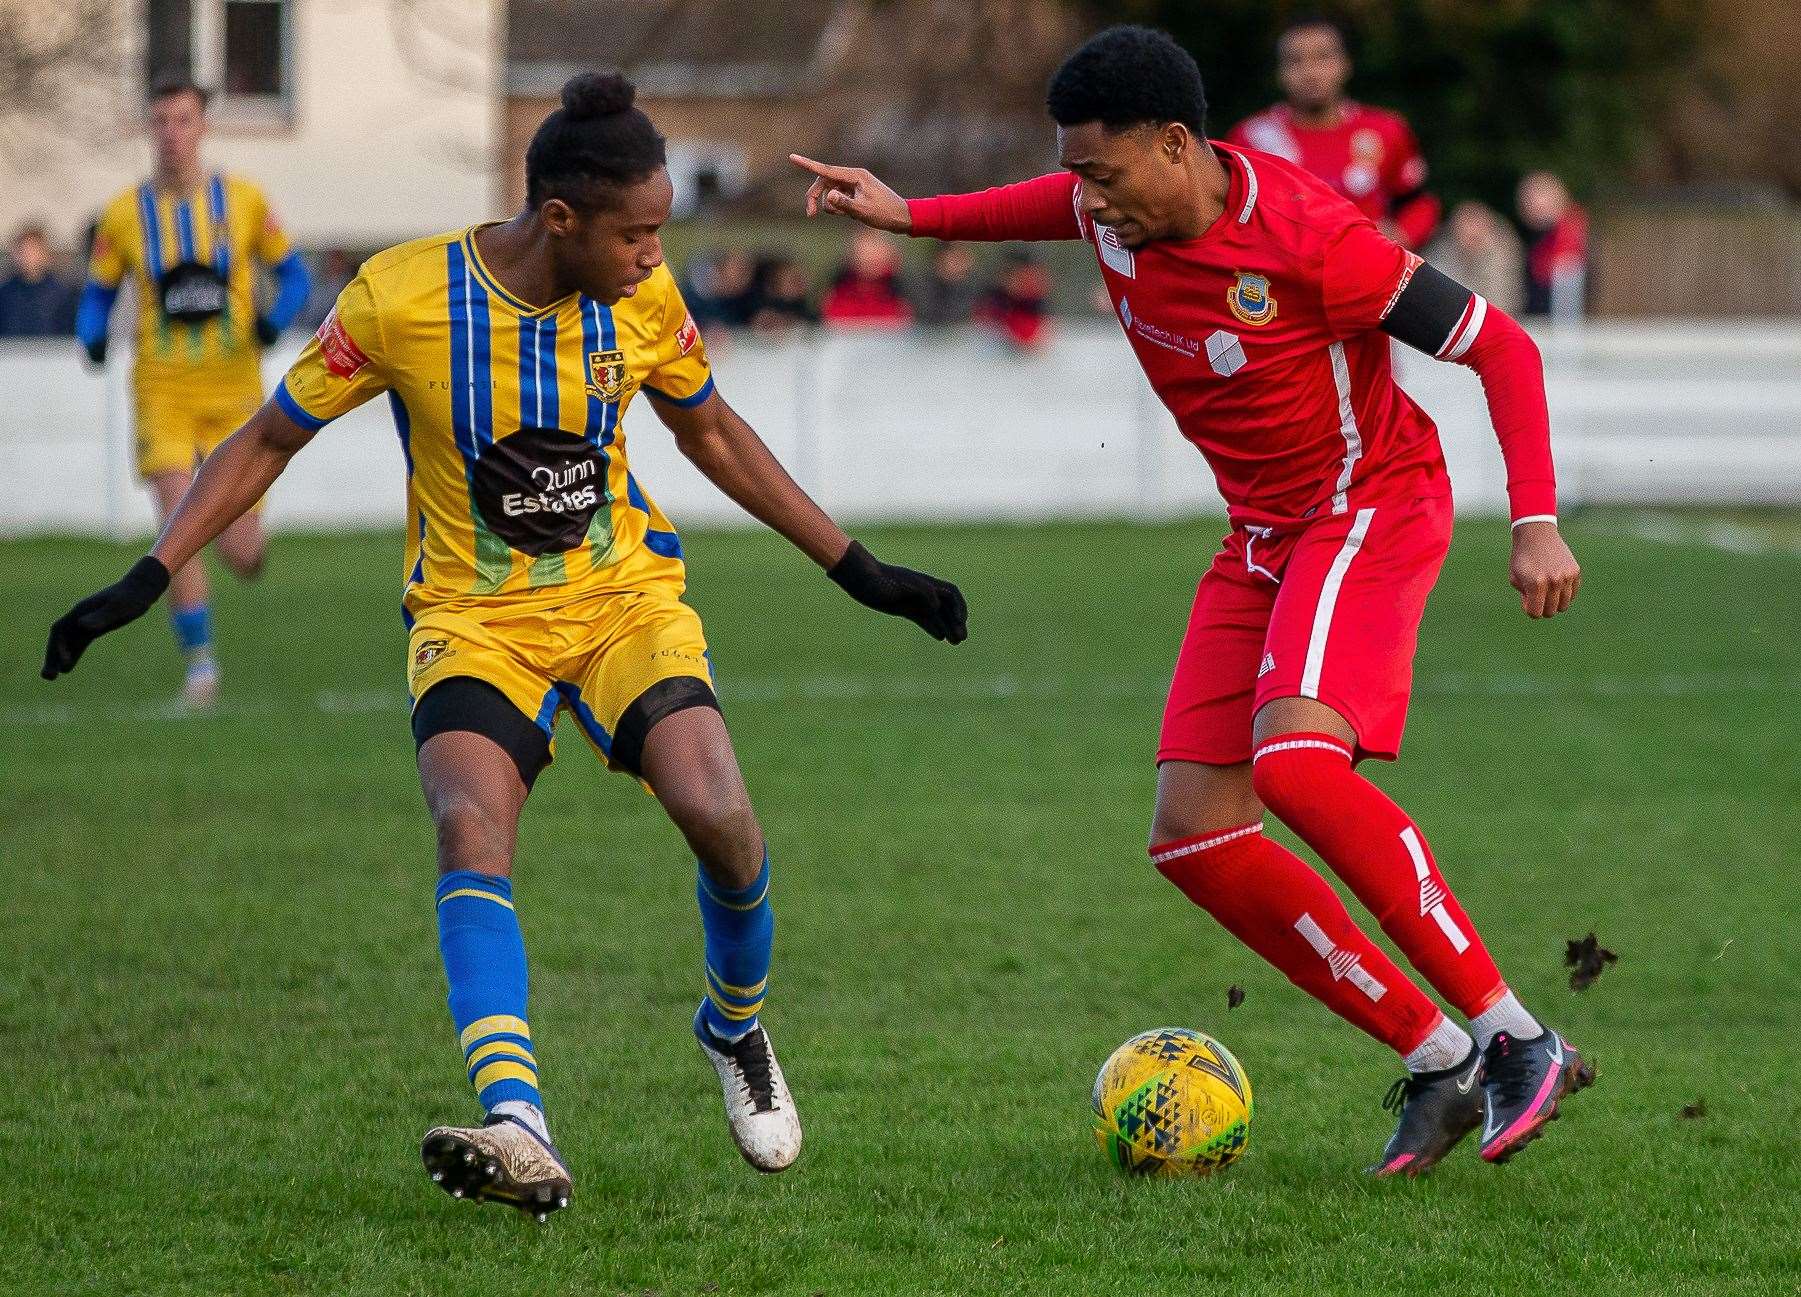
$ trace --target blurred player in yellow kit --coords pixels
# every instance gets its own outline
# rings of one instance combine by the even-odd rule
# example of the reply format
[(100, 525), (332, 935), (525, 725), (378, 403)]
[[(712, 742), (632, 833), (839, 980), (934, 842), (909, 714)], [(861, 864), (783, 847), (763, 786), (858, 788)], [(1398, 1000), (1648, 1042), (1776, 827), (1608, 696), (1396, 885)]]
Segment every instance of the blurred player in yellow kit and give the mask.
[[(160, 524), (186, 491), (198, 463), (263, 404), (260, 355), (299, 311), (309, 292), (308, 275), (260, 189), (241, 177), (203, 170), (199, 150), (206, 129), (207, 93), (186, 79), (159, 81), (152, 89), (147, 113), (156, 158), (152, 178), (119, 194), (104, 209), (97, 226), (89, 273), (77, 322), (77, 334), (95, 365), (105, 364), (110, 313), (122, 283), (130, 278), (138, 300), (133, 395), (137, 471), (153, 492)], [(184, 699), (192, 705), (207, 705), (216, 697), (220, 673), (213, 653), (206, 573), (196, 560), (173, 574), (170, 595), (171, 623), (186, 660)], [(224, 531), (215, 548), (228, 567), (244, 578), (256, 576), (264, 561), (265, 541), (257, 515), (252, 511)], [(259, 266), (272, 271), (277, 289), (267, 311), (257, 312)]]
[(567, 709), (610, 768), (643, 779), (698, 857), (696, 894), (706, 950), (692, 1032), (721, 1085), (727, 1123), (743, 1158), (765, 1173), (789, 1167), (801, 1152), (801, 1122), (760, 1016), (770, 981), (774, 926), (768, 852), (720, 710), (700, 618), (686, 602), (681, 540), (628, 467), (624, 413), (642, 392), (681, 451), (712, 483), (810, 557), (851, 597), (954, 643), (965, 638), (966, 608), (955, 585), (874, 559), (804, 493), (715, 388), (703, 343), (663, 258), (660, 232), (674, 200), (663, 140), (617, 74), (574, 77), (526, 151), (527, 203), (514, 218), (411, 241), (368, 260), (271, 399), (207, 461), (155, 546), (118, 583), (81, 601), (52, 628), (43, 671), (49, 679), (72, 669), (91, 640), (144, 614), (169, 585), (169, 576), (251, 509), (297, 451), (328, 421), (384, 393), (392, 406), (408, 477), (403, 617), (409, 628), (407, 668), (419, 773), (439, 842), (435, 909), (458, 1056), (484, 1113), (482, 1125), (430, 1128), (421, 1153), (432, 1180), (457, 1198), (503, 1202), (543, 1219), (570, 1201), (572, 1177), (550, 1138), (527, 999), (526, 957), (511, 878), (519, 818), (534, 781), (551, 759), (555, 718)]

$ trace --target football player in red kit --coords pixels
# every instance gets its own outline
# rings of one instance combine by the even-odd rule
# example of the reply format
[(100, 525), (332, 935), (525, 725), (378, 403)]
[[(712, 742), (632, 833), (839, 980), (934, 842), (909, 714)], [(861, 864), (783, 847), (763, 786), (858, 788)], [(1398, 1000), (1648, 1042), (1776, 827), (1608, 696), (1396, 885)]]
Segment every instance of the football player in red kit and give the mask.
[[(1399, 751), (1419, 621), (1451, 539), (1451, 493), (1436, 428), (1391, 375), (1390, 337), (1478, 372), (1506, 462), (1513, 519), (1512, 580), (1530, 617), (1556, 616), (1574, 599), (1580, 572), (1558, 529), (1542, 365), (1534, 343), (1511, 319), (1386, 237), (1364, 214), (1297, 164), (1206, 139), (1201, 76), (1192, 58), (1163, 33), (1119, 26), (1100, 33), (1066, 60), (1048, 90), (1063, 171), (979, 193), (905, 201), (865, 170), (794, 160), (815, 175), (806, 209), (842, 214), (879, 228), (953, 240), (1080, 239), (1091, 244), (1116, 315), (1153, 387), (1215, 472), (1232, 530), (1200, 582), (1163, 717), (1151, 854), (1157, 868), (1199, 906), (1318, 1001), (1399, 1053), (1409, 1072), (1385, 1101), (1400, 1119), (1375, 1172), (1418, 1175), (1479, 1126), (1482, 1157), (1501, 1162), (1543, 1130), (1563, 1097), (1592, 1080), (1592, 1068), (1512, 994), (1409, 815), (1353, 769), (1360, 758), (1393, 759)], [(1469, 1025), (1448, 1016), (1361, 930), (1323, 877), (1261, 831), (1266, 808), (1293, 829), (1347, 884), (1417, 970)]]
[(1380, 226), (1391, 238), (1409, 248), (1420, 248), (1434, 232), (1441, 214), (1441, 203), (1424, 189), (1426, 165), (1410, 127), (1400, 114), (1356, 103), (1343, 95), (1352, 67), (1342, 30), (1328, 18), (1312, 17), (1293, 21), (1277, 39), (1278, 68), (1285, 101), (1240, 123), (1224, 137), (1228, 143), (1277, 155), (1318, 176)]

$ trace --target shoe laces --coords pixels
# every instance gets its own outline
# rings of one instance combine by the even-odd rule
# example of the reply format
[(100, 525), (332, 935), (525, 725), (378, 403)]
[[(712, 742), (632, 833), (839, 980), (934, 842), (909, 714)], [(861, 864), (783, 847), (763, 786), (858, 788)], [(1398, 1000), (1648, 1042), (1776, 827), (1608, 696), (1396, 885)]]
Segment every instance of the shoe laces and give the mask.
[(1382, 1105), (1384, 1110), (1398, 1115), (1402, 1112), (1408, 1102), (1424, 1088), (1424, 1084), (1412, 1075), (1404, 1075), (1393, 1083), (1383, 1098)]
[(765, 1112), (774, 1110), (772, 1062), (765, 1034), (759, 1029), (751, 1032), (730, 1046), (728, 1053), (732, 1057), (744, 1079), (745, 1088), (756, 1111)]
[(1517, 1047), (1519, 1043), (1506, 1033), (1499, 1033), (1490, 1045), (1485, 1062), (1485, 1075), (1495, 1091), (1495, 1095), (1504, 1105), (1511, 1106), (1524, 1103), (1530, 1096), (1534, 1085), (1533, 1069), (1529, 1066), (1530, 1052)]

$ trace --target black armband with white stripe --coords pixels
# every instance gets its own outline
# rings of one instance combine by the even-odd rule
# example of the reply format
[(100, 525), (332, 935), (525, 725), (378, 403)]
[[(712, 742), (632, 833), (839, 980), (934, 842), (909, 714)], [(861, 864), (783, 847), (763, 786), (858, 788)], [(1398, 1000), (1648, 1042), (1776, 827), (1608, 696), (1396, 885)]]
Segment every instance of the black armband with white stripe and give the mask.
[(1460, 359), (1481, 328), (1488, 305), (1484, 299), (1428, 263), (1420, 263), (1380, 323), (1383, 331), (1431, 357), (1451, 361)]

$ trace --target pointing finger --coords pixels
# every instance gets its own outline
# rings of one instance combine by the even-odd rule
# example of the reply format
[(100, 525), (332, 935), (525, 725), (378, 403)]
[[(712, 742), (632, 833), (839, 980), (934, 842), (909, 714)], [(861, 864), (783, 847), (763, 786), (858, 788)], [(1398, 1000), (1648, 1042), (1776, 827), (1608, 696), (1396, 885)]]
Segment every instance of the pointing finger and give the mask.
[(821, 163), (797, 154), (790, 154), (790, 159), (793, 164), (824, 179), (846, 183), (854, 183), (857, 177), (855, 170)]

